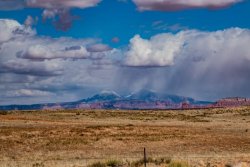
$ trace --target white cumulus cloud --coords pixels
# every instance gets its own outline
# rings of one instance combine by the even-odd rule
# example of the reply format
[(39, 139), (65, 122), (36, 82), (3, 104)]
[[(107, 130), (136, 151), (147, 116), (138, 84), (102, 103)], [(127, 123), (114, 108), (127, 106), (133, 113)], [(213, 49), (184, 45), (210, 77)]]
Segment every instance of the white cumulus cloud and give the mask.
[[(241, 28), (229, 28), (229, 29), (214, 31), (206, 31), (192, 30), (182, 31), (176, 34), (159, 34), (149, 39), (142, 39), (138, 36), (134, 37), (131, 41), (129, 49), (125, 54), (124, 64), (127, 65), (120, 72), (121, 78), (117, 78), (122, 81), (117, 84), (122, 88), (129, 84), (132, 89), (143, 88), (147, 88), (162, 91), (166, 91), (172, 94), (179, 94), (200, 99), (216, 99), (225, 97), (240, 96), (246, 97), (250, 96), (249, 91), (250, 75), (250, 55), (249, 51), (250, 35), (250, 30)], [(147, 68), (152, 66), (161, 68)], [(129, 66), (135, 66), (132, 68)], [(159, 42), (158, 44), (155, 39)]]
[(61, 50), (57, 48), (54, 48), (54, 49), (46, 45), (42, 45), (38, 44), (39, 45), (34, 45), (29, 47), (26, 51), (20, 52), (16, 55), (20, 58), (28, 59), (33, 60), (44, 61), (42, 60), (61, 59), (85, 59), (89, 57), (90, 55), (90, 54), (86, 49), (85, 47), (81, 46), (65, 48), (64, 50)]
[(18, 90), (14, 90), (6, 92), (6, 97), (32, 97), (47, 96), (52, 96), (53, 94), (53, 93), (45, 91), (36, 90), (28, 89), (22, 89)]
[(185, 9), (194, 8), (220, 8), (224, 7), (237, 3), (244, 1), (245, 0), (133, 0), (134, 2), (138, 7), (138, 9), (143, 11), (146, 10), (153, 10), (168, 11), (172, 11)]
[(86, 8), (95, 6), (102, 0), (26, 0), (26, 6), (29, 7), (46, 8)]
[(14, 20), (2, 19), (0, 22), (1, 33), (0, 52), (0, 104), (10, 104), (17, 103), (19, 104), (61, 101), (71, 101), (76, 100), (80, 97), (86, 96), (86, 91), (90, 92), (94, 90), (98, 87), (102, 87), (108, 85), (105, 80), (111, 81), (112, 77), (115, 70), (111, 69), (106, 69), (106, 64), (102, 63), (96, 65), (96, 61), (101, 62), (110, 60), (111, 55), (115, 51), (107, 45), (103, 44), (101, 39), (90, 38), (84, 39), (78, 39), (66, 37), (54, 38), (46, 36), (40, 36), (36, 34), (34, 30), (29, 27), (29, 24), (23, 25)]
[(212, 57), (218, 56), (217, 59), (221, 58), (228, 59), (240, 54), (242, 57), (238, 58), (250, 58), (246, 44), (250, 41), (250, 32), (248, 29), (234, 28), (229, 29), (211, 32), (207, 32), (195, 30), (190, 30), (180, 31), (178, 34), (168, 33), (159, 34), (148, 39), (142, 39), (138, 34), (130, 40), (130, 45), (129, 50), (125, 53), (126, 57), (124, 61), (126, 65), (131, 66), (168, 66), (173, 65), (181, 59), (187, 58), (190, 60), (198, 62), (199, 61), (204, 61)]
[(18, 21), (7, 19), (0, 19), (0, 43), (3, 42), (7, 41), (13, 38), (24, 35), (33, 35), (36, 33), (28, 27), (26, 27), (17, 22)]
[(181, 50), (183, 43), (184, 43), (185, 33), (181, 32), (176, 35), (170, 34), (163, 34), (155, 36), (148, 40), (147, 39), (143, 39), (138, 35), (137, 35), (133, 38), (130, 41), (130, 48), (128, 52), (126, 53), (126, 57), (125, 64), (129, 66), (166, 66), (173, 65), (175, 57), (178, 55)]

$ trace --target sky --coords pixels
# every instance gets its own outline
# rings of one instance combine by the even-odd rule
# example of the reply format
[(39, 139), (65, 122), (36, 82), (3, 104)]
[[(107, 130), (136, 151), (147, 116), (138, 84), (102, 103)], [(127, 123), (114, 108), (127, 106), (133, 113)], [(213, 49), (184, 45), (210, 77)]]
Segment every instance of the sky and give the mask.
[(19, 104), (26, 104), (73, 101), (88, 97), (103, 90), (111, 90), (126, 96), (132, 92), (144, 89), (184, 96), (192, 97), (198, 100), (208, 100), (213, 101), (225, 97), (250, 97), (250, 52), (249, 48), (250, 38), (250, 0), (244, 0), (6, 0), (0, 0), (0, 105)]

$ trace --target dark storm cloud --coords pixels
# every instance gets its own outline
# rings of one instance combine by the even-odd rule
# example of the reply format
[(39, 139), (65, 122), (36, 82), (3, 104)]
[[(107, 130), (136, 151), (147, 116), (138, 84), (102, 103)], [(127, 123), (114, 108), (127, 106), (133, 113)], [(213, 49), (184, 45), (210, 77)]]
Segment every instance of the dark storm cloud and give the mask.
[(0, 3), (0, 10), (14, 10), (21, 9), (25, 7), (25, 1), (23, 0), (1, 0)]
[(172, 94), (177, 94), (196, 97), (202, 99), (214, 99), (227, 96), (250, 96), (248, 83), (250, 83), (250, 56), (248, 46), (250, 39), (250, 30), (237, 28), (226, 29), (226, 30), (210, 32), (196, 31), (192, 30), (186, 31), (182, 31), (176, 34), (159, 34), (148, 39), (143, 39), (137, 35), (131, 41), (129, 49), (125, 54), (126, 56), (124, 63), (128, 66), (120, 70), (117, 76), (127, 76), (122, 78), (124, 84), (136, 89), (144, 87), (161, 91), (166, 91)]
[(21, 74), (39, 76), (55, 76), (62, 75), (63, 73), (63, 69), (57, 65), (55, 64), (51, 64), (44, 62), (24, 62), (17, 60), (13, 60), (3, 63), (0, 64), (0, 73), (10, 73)]
[(25, 8), (40, 8), (44, 9), (42, 16), (44, 20), (51, 19), (52, 19), (57, 29), (66, 30), (70, 28), (72, 24), (72, 22), (75, 18), (74, 16), (70, 15), (70, 9), (73, 8), (78, 8), (83, 9), (96, 6), (97, 4), (101, 2), (101, 0), (0, 0), (0, 10), (15, 10)]
[(108, 51), (113, 49), (111, 48), (107, 45), (103, 44), (94, 44), (96, 45), (92, 45), (87, 48), (88, 51), (91, 52), (103, 52)]

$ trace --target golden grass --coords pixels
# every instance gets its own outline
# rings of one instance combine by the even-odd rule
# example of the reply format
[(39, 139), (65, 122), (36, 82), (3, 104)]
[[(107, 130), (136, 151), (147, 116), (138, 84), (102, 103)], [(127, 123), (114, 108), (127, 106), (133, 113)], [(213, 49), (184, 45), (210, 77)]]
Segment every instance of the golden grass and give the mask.
[(22, 166), (22, 163), (28, 166), (36, 165), (53, 166), (86, 166), (99, 160), (118, 159), (131, 162), (142, 158), (143, 148), (147, 147), (147, 152), (150, 157), (155, 157), (155, 162), (160, 162), (159, 157), (170, 157), (173, 159), (187, 161), (193, 164), (199, 164), (200, 161), (215, 163), (222, 162), (224, 166), (227, 162), (242, 161), (250, 160), (250, 108), (246, 107), (226, 109), (217, 109), (174, 111), (151, 110), (145, 111), (96, 110), (74, 110), (52, 111), (26, 111), (22, 112), (12, 111), (0, 115), (0, 164), (10, 164), (10, 166)]

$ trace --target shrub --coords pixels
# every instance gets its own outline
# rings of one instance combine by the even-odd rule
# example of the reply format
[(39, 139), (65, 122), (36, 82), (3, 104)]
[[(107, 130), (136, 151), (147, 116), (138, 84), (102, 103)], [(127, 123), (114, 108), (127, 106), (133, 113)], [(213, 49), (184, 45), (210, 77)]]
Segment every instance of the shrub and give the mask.
[(33, 167), (44, 167), (45, 166), (42, 162), (40, 163), (36, 163), (31, 166)]
[(139, 159), (141, 160), (134, 161), (131, 163), (131, 167), (139, 167), (143, 165), (144, 164), (144, 160), (143, 159)]
[(106, 163), (107, 166), (112, 167), (117, 167), (122, 166), (122, 162), (117, 160), (108, 160)]
[(226, 164), (225, 167), (232, 167), (234, 166), (230, 164)]
[(106, 164), (101, 162), (97, 162), (95, 163), (94, 163), (88, 166), (89, 167), (106, 167)]
[[(146, 161), (147, 163), (151, 163), (156, 165), (169, 164), (171, 162), (171, 158), (167, 157), (162, 157), (154, 159), (155, 158), (149, 157), (148, 157)], [(130, 166), (133, 167), (138, 167), (143, 166), (144, 162), (144, 159), (142, 159), (132, 162)]]
[(0, 115), (7, 115), (8, 113), (8, 111), (0, 111)]
[[(155, 161), (152, 157), (148, 157), (146, 160), (147, 163), (154, 163)], [(144, 161), (143, 160), (143, 162), (144, 162)]]
[(174, 161), (170, 163), (168, 167), (189, 167), (188, 163), (184, 162), (180, 162)]
[(158, 165), (165, 164), (169, 164), (171, 162), (171, 158), (169, 157), (159, 157), (161, 158), (156, 158), (154, 161), (155, 164)]

